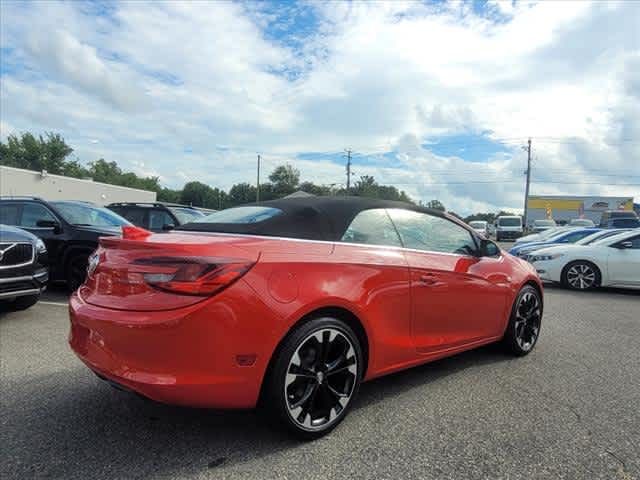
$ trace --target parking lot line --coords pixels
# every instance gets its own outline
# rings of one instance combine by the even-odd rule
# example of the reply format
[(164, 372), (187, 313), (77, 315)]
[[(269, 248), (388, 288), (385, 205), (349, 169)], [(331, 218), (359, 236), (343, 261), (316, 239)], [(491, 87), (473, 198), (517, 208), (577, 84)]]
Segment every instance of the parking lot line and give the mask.
[(39, 301), (38, 304), (45, 305), (62, 306), (67, 307), (69, 303), (65, 302), (61, 302), (43, 301)]

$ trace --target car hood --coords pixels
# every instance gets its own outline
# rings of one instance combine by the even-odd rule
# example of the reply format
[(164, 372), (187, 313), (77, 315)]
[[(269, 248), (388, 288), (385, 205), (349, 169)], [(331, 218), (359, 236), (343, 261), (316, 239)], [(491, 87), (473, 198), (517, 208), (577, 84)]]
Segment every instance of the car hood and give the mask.
[(29, 232), (12, 226), (4, 225), (0, 225), (0, 242), (23, 242), (28, 241), (34, 243), (37, 241), (37, 237)]

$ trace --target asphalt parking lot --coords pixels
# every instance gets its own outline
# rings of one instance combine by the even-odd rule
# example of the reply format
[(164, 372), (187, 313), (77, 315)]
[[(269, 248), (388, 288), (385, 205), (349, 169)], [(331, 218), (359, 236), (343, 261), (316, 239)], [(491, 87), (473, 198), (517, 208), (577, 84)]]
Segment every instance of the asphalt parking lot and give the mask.
[(552, 287), (546, 289), (546, 309), (540, 342), (533, 354), (521, 359), (510, 358), (490, 346), (364, 384), (351, 416), (330, 436), (311, 443), (299, 443), (274, 430), (255, 412), (220, 412), (164, 406), (115, 390), (91, 374), (71, 353), (66, 342), (68, 323), (64, 291), (52, 289), (43, 302), (25, 312), (0, 312), (1, 446), (0, 479), (48, 478), (150, 478), (154, 479), (201, 478), (349, 478), (632, 479), (640, 477), (640, 314), (640, 294), (629, 291), (570, 292)]

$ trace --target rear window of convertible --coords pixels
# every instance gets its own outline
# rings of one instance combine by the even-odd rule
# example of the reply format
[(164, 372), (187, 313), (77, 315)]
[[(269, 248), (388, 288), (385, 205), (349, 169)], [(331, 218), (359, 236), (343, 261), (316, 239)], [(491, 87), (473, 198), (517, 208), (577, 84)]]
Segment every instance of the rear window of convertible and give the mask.
[(248, 206), (244, 207), (238, 207), (222, 210), (200, 218), (195, 219), (191, 223), (240, 224), (251, 224), (261, 222), (277, 216), (283, 213), (280, 209), (271, 207), (253, 206)]

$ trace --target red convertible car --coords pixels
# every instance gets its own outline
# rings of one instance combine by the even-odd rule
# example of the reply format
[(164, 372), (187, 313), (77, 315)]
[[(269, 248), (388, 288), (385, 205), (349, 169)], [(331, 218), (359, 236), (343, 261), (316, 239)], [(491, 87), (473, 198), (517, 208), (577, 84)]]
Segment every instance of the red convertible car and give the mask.
[(271, 409), (282, 423), (304, 438), (314, 438), (327, 433), (343, 420), (353, 403), (361, 382), (499, 340), (516, 356), (531, 352), (539, 336), (543, 306), (542, 285), (530, 264), (501, 251), (496, 244), (476, 235), (468, 226), (449, 215), (405, 203), (349, 197), (314, 197), (271, 201), (219, 211), (172, 232), (155, 234), (135, 227), (124, 227), (123, 237), (104, 237), (90, 260), (87, 279), (70, 299), (70, 345), (81, 360), (102, 379), (157, 401), (181, 405), (220, 408), (253, 408), (259, 403)]

